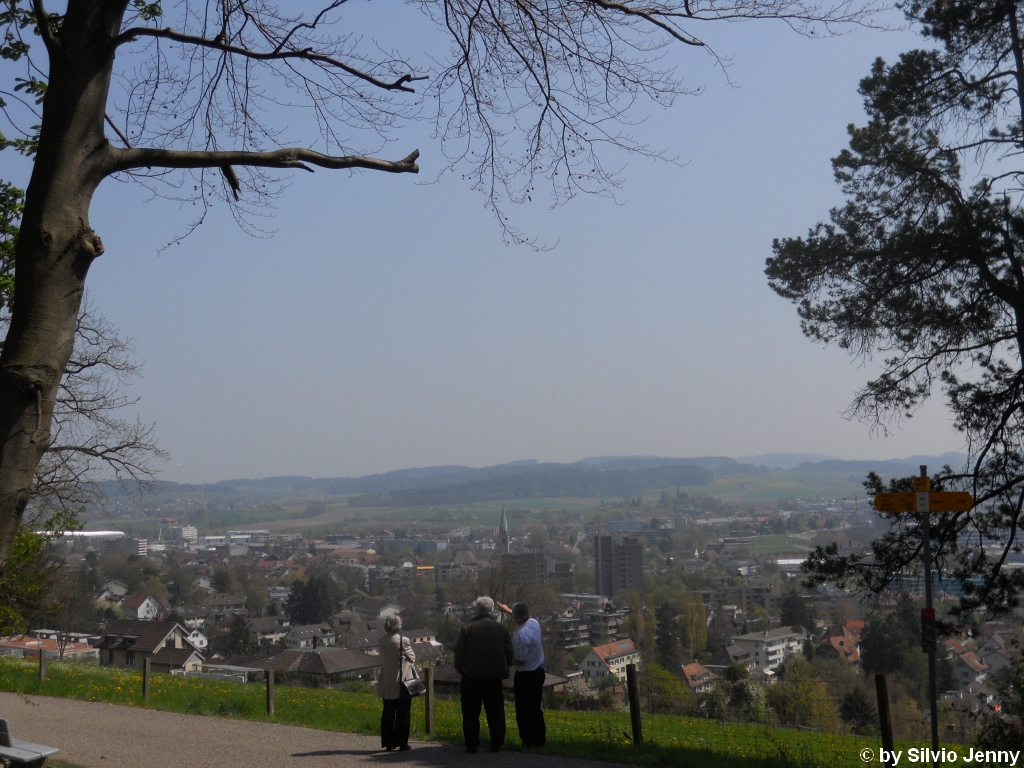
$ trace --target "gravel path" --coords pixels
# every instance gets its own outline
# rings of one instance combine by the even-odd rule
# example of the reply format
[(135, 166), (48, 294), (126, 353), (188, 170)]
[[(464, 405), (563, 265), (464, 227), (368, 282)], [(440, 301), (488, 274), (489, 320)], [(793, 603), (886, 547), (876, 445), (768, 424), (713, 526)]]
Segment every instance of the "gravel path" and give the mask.
[(546, 757), (506, 751), (493, 756), (485, 747), (475, 755), (466, 754), (462, 748), (417, 741), (409, 752), (384, 753), (379, 750), (379, 737), (316, 730), (294, 726), (173, 713), (102, 703), (0, 692), (0, 717), (10, 720), (12, 736), (60, 748), (57, 758), (87, 768), (223, 768), (230, 766), (281, 768), (347, 768), (357, 766), (454, 766), (458, 768), (585, 768), (614, 768), (613, 764), (559, 757)]

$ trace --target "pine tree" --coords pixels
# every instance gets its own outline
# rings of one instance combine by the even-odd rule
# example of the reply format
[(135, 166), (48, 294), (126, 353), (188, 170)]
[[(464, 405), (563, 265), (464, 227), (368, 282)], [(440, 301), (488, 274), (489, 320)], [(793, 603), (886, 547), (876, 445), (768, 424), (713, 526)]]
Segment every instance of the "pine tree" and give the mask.
[[(833, 158), (833, 170), (847, 200), (804, 236), (776, 239), (765, 269), (771, 288), (796, 305), (803, 332), (813, 341), (845, 348), (857, 360), (879, 359), (877, 375), (856, 392), (848, 413), (885, 432), (936, 394), (945, 397), (951, 421), (971, 451), (965, 462), (936, 473), (933, 490), (968, 490), (977, 502), (969, 512), (934, 515), (929, 526), (936, 573), (964, 588), (950, 613), (963, 624), (976, 612), (1002, 614), (1012, 610), (1024, 585), (1024, 572), (1002, 568), (1024, 518), (1024, 323), (1024, 207), (1020, 193), (1024, 79), (1024, 8), (1019, 0), (907, 0), (896, 4), (924, 39), (920, 48), (902, 53), (896, 61), (877, 59), (859, 87), (868, 119), (865, 125), (849, 127), (850, 145)], [(922, 532), (916, 516), (883, 512), (890, 525), (865, 554), (841, 554), (835, 544), (817, 548), (808, 561), (812, 584), (836, 584), (878, 594), (898, 590), (906, 573), (920, 570)], [(911, 478), (894, 478), (886, 485), (872, 472), (865, 483), (870, 493), (912, 491)], [(977, 549), (979, 539), (1001, 543), (995, 555)]]
[(666, 602), (656, 609), (657, 628), (656, 633), (656, 645), (658, 662), (663, 669), (673, 671), (679, 671), (679, 628), (673, 616), (674, 611)]
[(859, 735), (872, 735), (875, 731), (878, 718), (876, 709), (862, 688), (856, 687), (847, 693), (843, 699), (839, 711), (841, 719), (852, 727), (854, 732)]
[(256, 652), (256, 644), (254, 641), (248, 625), (248, 621), (243, 615), (235, 615), (230, 626), (228, 638), (228, 650), (231, 655), (247, 655)]

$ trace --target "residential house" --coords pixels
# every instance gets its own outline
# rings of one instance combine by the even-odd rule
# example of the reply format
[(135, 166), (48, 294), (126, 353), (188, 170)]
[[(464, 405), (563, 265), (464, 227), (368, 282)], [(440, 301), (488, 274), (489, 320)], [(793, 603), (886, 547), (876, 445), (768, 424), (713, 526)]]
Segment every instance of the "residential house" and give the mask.
[(201, 605), (210, 608), (218, 615), (217, 620), (224, 618), (229, 618), (237, 613), (245, 613), (245, 597), (237, 597), (224, 593), (215, 593), (202, 601)]
[(417, 663), (423, 664), (425, 663), (430, 664), (434, 662), (443, 655), (443, 649), (441, 645), (427, 642), (412, 642), (411, 646), (415, 656)]
[(286, 637), (290, 630), (290, 620), (285, 617), (273, 617), (269, 616), (262, 618), (249, 618), (249, 625), (250, 631), (261, 643), (278, 644)]
[(0, 657), (22, 657), (39, 658), (41, 653), (45, 659), (73, 659), (77, 661), (94, 661), (98, 659), (99, 652), (87, 643), (68, 640), (62, 643), (54, 636), (44, 638), (31, 635), (19, 635), (0, 639)]
[(726, 649), (730, 662), (739, 664), (749, 671), (756, 670), (758, 666), (754, 659), (754, 652), (750, 647), (743, 645), (729, 644)]
[(333, 647), (336, 643), (336, 634), (329, 624), (321, 623), (310, 625), (300, 625), (292, 626), (285, 637), (285, 645), (290, 650), (303, 650), (321, 647)]
[(210, 624), (214, 623), (216, 611), (206, 606), (189, 605), (174, 607), (174, 612), (178, 615), (180, 622), (190, 629), (201, 629), (205, 628)]
[(841, 625), (830, 625), (819, 639), (817, 643), (816, 654), (827, 659), (836, 659), (853, 663), (860, 662), (859, 648), (852, 635), (846, 627)]
[(358, 615), (366, 619), (382, 619), (389, 615), (398, 615), (403, 611), (402, 606), (395, 602), (390, 597), (369, 597), (352, 604), (352, 610)]
[(748, 650), (753, 654), (754, 666), (770, 669), (775, 669), (780, 665), (785, 657), (802, 651), (803, 644), (806, 633), (803, 627), (793, 626), (742, 635), (732, 638), (728, 647), (735, 645), (744, 650)]
[(204, 659), (200, 652), (188, 641), (188, 631), (176, 622), (128, 620), (116, 620), (111, 622), (102, 636), (98, 645), (101, 666), (112, 666), (121, 668), (142, 669), (144, 659), (150, 658), (153, 671), (169, 672), (173, 670), (198, 671)]
[(704, 693), (713, 689), (717, 676), (698, 663), (695, 662), (690, 664), (686, 664), (682, 666), (683, 674), (688, 688), (691, 693)]
[(957, 677), (961, 684), (965, 686), (983, 681), (989, 669), (987, 665), (978, 659), (975, 653), (968, 651), (958, 656), (954, 662), (954, 666)]
[(440, 645), (436, 640), (435, 630), (431, 629), (416, 629), (418, 630), (402, 631), (401, 633), (405, 638), (409, 639), (411, 643), (427, 643), (435, 645)]
[(556, 613), (553, 618), (551, 626), (555, 636), (555, 645), (559, 650), (570, 651), (580, 646), (590, 644), (589, 624), (583, 622), (579, 616), (560, 616)]
[(366, 654), (375, 656), (379, 655), (379, 640), (384, 634), (383, 630), (378, 629), (367, 632), (350, 635), (345, 638), (345, 646), (350, 649), (358, 651)]
[(188, 638), (191, 645), (201, 652), (207, 650), (209, 643), (208, 638), (201, 632), (197, 629), (190, 631)]
[(603, 610), (595, 611), (586, 611), (584, 615), (591, 644), (605, 644), (627, 638), (622, 626), (627, 612), (620, 610), (613, 610), (609, 603)]
[(579, 664), (579, 668), (586, 680), (590, 681), (613, 674), (621, 680), (625, 680), (626, 674), (625, 669), (628, 664), (636, 664), (640, 668), (640, 654), (634, 643), (630, 638), (594, 647), (590, 651)]
[(127, 618), (142, 620), (153, 620), (159, 618), (163, 609), (162, 604), (153, 596), (145, 592), (137, 591), (126, 597), (121, 605), (123, 611)]
[(128, 585), (121, 581), (117, 580), (110, 580), (100, 586), (100, 594), (97, 600), (113, 602), (118, 602), (128, 595), (130, 590)]
[(267, 588), (268, 595), (268, 599), (272, 601), (289, 601), (291, 593), (291, 588), (287, 586), (272, 586)]
[[(357, 679), (372, 679), (379, 675), (381, 659), (350, 650), (338, 648), (323, 648), (314, 650), (287, 650), (270, 657), (259, 655), (248, 657), (231, 657), (229, 666), (259, 670), (273, 670), (277, 682), (296, 682), (318, 686), (338, 686), (346, 680)], [(207, 670), (216, 671), (216, 665), (207, 665)]]

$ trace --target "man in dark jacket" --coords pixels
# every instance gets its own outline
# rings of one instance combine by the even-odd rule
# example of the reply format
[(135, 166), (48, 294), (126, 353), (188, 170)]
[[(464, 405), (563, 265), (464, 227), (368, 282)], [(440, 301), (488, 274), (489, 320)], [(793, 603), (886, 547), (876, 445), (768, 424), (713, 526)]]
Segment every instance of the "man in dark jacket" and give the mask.
[(514, 657), (513, 644), (509, 631), (501, 624), (493, 619), (494, 601), (488, 597), (479, 597), (472, 605), (477, 616), (461, 628), (454, 650), (454, 667), (462, 676), (460, 690), (466, 752), (476, 753), (480, 739), (480, 712), (483, 705), (491, 736), (491, 752), (498, 752), (504, 742), (506, 731), (502, 683), (509, 675), (511, 663)]

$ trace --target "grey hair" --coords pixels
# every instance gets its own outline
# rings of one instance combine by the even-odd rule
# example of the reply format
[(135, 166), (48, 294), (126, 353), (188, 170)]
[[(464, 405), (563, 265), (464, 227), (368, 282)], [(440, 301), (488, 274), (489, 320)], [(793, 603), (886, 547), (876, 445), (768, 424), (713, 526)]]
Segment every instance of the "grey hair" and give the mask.
[(494, 610), (494, 602), (492, 598), (485, 596), (480, 596), (473, 602), (473, 607), (477, 616), (490, 616)]
[(389, 634), (393, 634), (397, 632), (401, 629), (402, 623), (401, 617), (397, 614), (387, 615), (384, 619), (383, 628)]
[(511, 607), (512, 615), (516, 618), (524, 621), (530, 618), (528, 606), (525, 602), (518, 602)]

